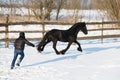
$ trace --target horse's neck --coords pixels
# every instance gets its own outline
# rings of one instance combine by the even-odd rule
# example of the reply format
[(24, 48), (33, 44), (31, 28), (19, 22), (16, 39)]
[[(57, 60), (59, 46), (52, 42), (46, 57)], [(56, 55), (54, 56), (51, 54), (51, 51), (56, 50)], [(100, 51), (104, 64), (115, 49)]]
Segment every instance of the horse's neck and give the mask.
[(77, 28), (77, 25), (76, 27), (72, 28), (74, 27), (69, 28), (68, 31), (75, 35), (77, 35), (80, 30), (81, 29)]

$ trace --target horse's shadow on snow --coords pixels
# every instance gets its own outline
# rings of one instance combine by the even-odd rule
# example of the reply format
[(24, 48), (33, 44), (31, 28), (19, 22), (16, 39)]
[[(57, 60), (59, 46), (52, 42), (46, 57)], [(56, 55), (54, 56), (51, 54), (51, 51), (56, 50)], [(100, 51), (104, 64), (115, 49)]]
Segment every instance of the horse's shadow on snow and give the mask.
[[(43, 61), (32, 64), (24, 65), (20, 67), (27, 67), (40, 65), (50, 63), (60, 61), (67, 59), (76, 59), (78, 55), (79, 56), (82, 54), (73, 54), (75, 55), (65, 56), (61, 56), (58, 58), (59, 57), (52, 59)], [(59, 56), (59, 55), (58, 54), (58, 56)]]
[[(21, 68), (33, 66), (41, 65), (49, 63), (51, 63), (64, 60), (69, 59), (78, 59), (76, 58), (82, 55), (90, 54), (95, 53), (100, 51), (109, 49), (114, 48), (119, 49), (120, 47), (120, 46), (115, 46), (117, 47), (109, 47), (105, 48), (97, 47), (87, 48), (83, 49), (83, 53), (80, 52), (78, 53), (73, 54), (74, 52), (74, 50), (69, 50), (67, 54), (66, 52), (67, 55), (63, 55), (62, 57), (62, 55), (59, 57), (52, 59), (39, 62), (32, 64), (25, 65), (21, 66)], [(71, 53), (72, 52), (72, 55)], [(70, 55), (69, 56), (69, 54), (70, 54)], [(59, 56), (59, 55), (58, 54), (58, 56)]]

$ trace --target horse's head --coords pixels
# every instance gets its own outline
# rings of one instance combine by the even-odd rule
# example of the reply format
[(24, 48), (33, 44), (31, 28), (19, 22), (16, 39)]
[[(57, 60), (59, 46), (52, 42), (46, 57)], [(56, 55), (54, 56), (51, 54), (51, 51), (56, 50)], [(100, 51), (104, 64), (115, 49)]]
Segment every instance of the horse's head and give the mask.
[(70, 29), (69, 27), (69, 31), (77, 33), (81, 30), (84, 34), (88, 34), (88, 33), (87, 29), (86, 24), (85, 22), (77, 22), (79, 23), (75, 23)]
[(86, 28), (86, 24), (87, 23), (83, 22), (81, 24), (81, 30), (84, 34), (88, 34), (87, 27)]

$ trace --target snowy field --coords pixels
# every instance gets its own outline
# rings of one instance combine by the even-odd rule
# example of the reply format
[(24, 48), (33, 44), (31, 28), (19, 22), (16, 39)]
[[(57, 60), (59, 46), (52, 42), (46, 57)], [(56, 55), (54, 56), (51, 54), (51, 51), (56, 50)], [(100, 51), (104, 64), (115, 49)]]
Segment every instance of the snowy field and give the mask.
[[(15, 66), (15, 69), (11, 70), (10, 67), (13, 57), (14, 48), (13, 47), (13, 43), (9, 43), (9, 48), (4, 48), (4, 43), (0, 41), (0, 80), (120, 80), (120, 38), (113, 38), (111, 39), (104, 39), (104, 43), (102, 45), (100, 39), (96, 40), (82, 40), (78, 42), (80, 42), (83, 49), (82, 53), (78, 51), (77, 50), (77, 45), (72, 45), (65, 55), (56, 55), (52, 47), (52, 43), (50, 43), (46, 46), (44, 51), (42, 53), (38, 53), (35, 46), (35, 48), (30, 47), (26, 45), (25, 51), (25, 57), (20, 67)], [(83, 21), (89, 22), (90, 21), (102, 21), (103, 15), (103, 13), (96, 11), (87, 12), (85, 11), (79, 11), (79, 15), (77, 16), (82, 16), (83, 18), (82, 22)], [(32, 29), (38, 30), (41, 29), (40, 26), (34, 26), (24, 27), (25, 25), (23, 26), (18, 26), (10, 27), (9, 29), (10, 31), (19, 29), (18, 30), (22, 31), (24, 30), (28, 31)], [(67, 11), (63, 9), (60, 13), (59, 18), (60, 19), (66, 18), (66, 19), (73, 15), (73, 13), (71, 13), (71, 10), (67, 10)], [(40, 37), (41, 35), (42, 34), (36, 33), (38, 34), (30, 33), (26, 33), (26, 38), (35, 37)], [(57, 48), (57, 49), (61, 50), (65, 48), (67, 44), (68, 43), (63, 43), (59, 42)], [(118, 30), (113, 32), (113, 30), (111, 31), (104, 31), (104, 34), (110, 34), (108, 33), (115, 34), (120, 34)], [(95, 32), (91, 32), (86, 36), (95, 35), (100, 35), (101, 31), (93, 31)], [(12, 38), (17, 38), (19, 34), (17, 33), (9, 33), (9, 37)], [(54, 21), (56, 15), (54, 11), (51, 13), (51, 17)], [(46, 29), (50, 30), (56, 27), (53, 26), (47, 26)], [(0, 39), (4, 38), (5, 34), (0, 34)], [(94, 26), (91, 26), (87, 28), (94, 28), (98, 28)], [(0, 27), (0, 30), (6, 30), (2, 27)], [(32, 42), (37, 46), (38, 42)], [(68, 27), (62, 27), (62, 28), (63, 29), (68, 29)], [(80, 32), (80, 36), (83, 36), (84, 34)], [(80, 15), (84, 13), (87, 13), (83, 15)], [(61, 28), (61, 27), (57, 27), (57, 28), (61, 29)], [(8, 13), (3, 13), (6, 14)], [(23, 15), (25, 14), (24, 12)]]
[[(26, 46), (25, 51), (25, 57), (20, 67), (14, 67), (16, 68), (12, 70), (11, 71), (10, 66), (13, 56), (14, 49), (12, 45), (8, 48), (0, 48), (0, 80), (120, 80), (120, 38), (115, 38), (117, 39), (105, 39), (103, 44), (100, 43), (100, 40), (82, 40), (78, 42), (80, 42), (83, 49), (83, 51), (82, 53), (76, 50), (77, 46), (78, 45), (72, 45), (65, 55), (56, 55), (52, 47), (52, 43), (50, 43), (46, 46), (44, 51), (42, 53), (38, 53), (36, 49), (28, 46)], [(60, 50), (66, 47), (67, 43), (63, 43), (59, 42), (57, 48)], [(37, 43), (33, 42), (36, 44), (39, 44)]]

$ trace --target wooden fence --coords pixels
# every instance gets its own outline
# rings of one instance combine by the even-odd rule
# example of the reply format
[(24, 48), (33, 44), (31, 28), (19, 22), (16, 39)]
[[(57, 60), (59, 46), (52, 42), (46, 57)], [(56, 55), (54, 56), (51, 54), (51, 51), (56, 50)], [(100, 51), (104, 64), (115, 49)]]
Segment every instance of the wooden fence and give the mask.
[[(5, 27), (5, 30), (0, 30), (0, 34), (4, 34), (3, 33), (5, 34), (5, 38), (4, 39), (0, 39), (0, 41), (5, 41), (5, 47), (9, 47), (9, 41), (12, 41), (16, 39), (14, 38), (9, 38), (8, 33), (18, 33), (22, 31), (9, 31), (9, 26), (14, 25), (42, 25), (41, 28), (42, 26), (42, 30), (36, 30), (32, 31), (34, 30), (28, 31), (24, 31), (22, 32), (29, 33), (42, 33), (43, 37), (44, 35), (44, 33), (47, 31), (45, 29), (46, 25), (73, 25), (73, 23), (69, 23), (55, 22), (21, 22), (11, 23), (7, 21), (9, 21), (8, 18), (7, 16), (6, 23), (0, 23), (0, 27)], [(107, 22), (101, 21), (103, 22), (90, 22), (85, 24), (90, 25), (101, 25), (102, 27), (103, 28), (95, 29), (88, 29), (88, 31), (101, 31), (101, 35), (97, 36), (92, 35), (94, 36), (80, 37), (78, 35), (78, 39), (101, 39), (101, 42), (103, 42), (103, 38), (109, 38), (116, 37), (120, 37), (120, 33), (118, 34), (116, 34), (104, 35), (104, 31), (107, 30), (120, 30), (120, 27), (114, 28), (104, 28), (104, 25), (109, 24), (118, 24), (119, 26), (120, 22), (120, 21), (111, 21)], [(29, 40), (36, 40), (36, 41), (41, 39), (42, 37), (36, 38), (32, 37), (34, 38), (26, 38)]]

